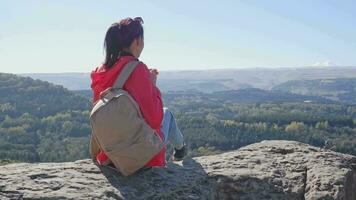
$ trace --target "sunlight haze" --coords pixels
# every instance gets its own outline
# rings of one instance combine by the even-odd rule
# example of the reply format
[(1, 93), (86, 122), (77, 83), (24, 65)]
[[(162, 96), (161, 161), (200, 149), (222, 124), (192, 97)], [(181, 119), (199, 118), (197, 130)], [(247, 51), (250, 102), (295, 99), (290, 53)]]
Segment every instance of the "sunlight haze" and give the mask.
[(33, 0), (21, 1), (0, 0), (0, 58), (1, 62), (0, 71), (10, 73), (46, 73), (69, 72), (89, 72), (103, 61), (103, 45), (104, 35), (110, 24), (122, 18), (140, 16), (144, 19), (145, 39), (145, 48), (140, 59), (151, 68), (157, 68), (162, 71), (237, 68), (278, 67), (327, 66), (356, 66), (356, 25), (356, 2), (351, 0), (335, 1), (327, 0), (305, 1), (190, 1), (165, 1), (161, 0), (147, 1), (37, 1)]

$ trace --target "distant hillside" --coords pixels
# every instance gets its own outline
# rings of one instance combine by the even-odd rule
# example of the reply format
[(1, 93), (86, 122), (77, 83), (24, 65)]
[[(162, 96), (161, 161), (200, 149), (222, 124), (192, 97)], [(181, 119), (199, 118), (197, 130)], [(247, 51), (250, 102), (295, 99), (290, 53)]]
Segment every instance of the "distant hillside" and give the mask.
[(332, 102), (321, 97), (306, 95), (301, 95), (284, 92), (276, 91), (264, 90), (253, 88), (249, 88), (247, 89), (236, 90), (228, 91), (221, 91), (212, 93), (209, 98), (224, 99), (226, 103), (261, 103), (272, 102), (276, 103), (281, 102), (310, 102), (327, 103)]
[[(164, 102), (170, 103), (180, 99), (196, 99), (194, 100), (200, 99), (200, 102), (209, 104), (214, 103), (264, 103), (271, 102), (275, 103), (282, 102), (310, 102), (327, 103), (331, 103), (334, 101), (326, 99), (322, 97), (307, 95), (302, 95), (281, 91), (277, 91), (263, 90), (255, 88), (245, 88), (247, 89), (218, 91), (209, 93), (205, 93), (198, 91), (178, 91), (164, 92), (163, 95)], [(87, 98), (90, 100), (92, 99), (92, 90), (80, 90), (76, 91), (72, 91)]]
[[(181, 91), (195, 91), (208, 93), (218, 91), (231, 90), (229, 89), (231, 88), (224, 84), (226, 83), (234, 80), (231, 79), (158, 79), (157, 82), (158, 85), (163, 92)], [(242, 85), (237, 86), (236, 90), (237, 89), (244, 87), (252, 87), (249, 85), (244, 85), (240, 84)]]
[[(279, 84), (292, 80), (304, 80), (342, 78), (356, 78), (356, 67), (305, 67), (301, 68), (279, 68), (275, 69), (269, 68), (237, 69), (206, 70), (184, 71), (160, 71), (158, 82), (159, 87), (165, 92), (171, 91), (196, 90), (203, 92), (210, 92), (228, 90), (234, 90), (246, 88), (251, 88), (270, 89)], [(71, 90), (85, 90), (90, 89), (90, 77), (89, 73), (57, 73), (53, 74), (39, 73), (34, 74), (20, 74), (23, 76), (29, 76), (35, 79), (39, 79), (62, 85)]]
[(0, 159), (7, 159), (31, 162), (44, 161), (68, 161), (88, 157), (88, 136), (90, 132), (90, 128), (88, 121), (90, 103), (87, 98), (75, 94), (60, 86), (50, 83), (25, 77), (9, 74), (0, 73)]
[(282, 91), (286, 92), (290, 92), (298, 94), (319, 96), (327, 98), (333, 100), (342, 101), (340, 102), (355, 104), (356, 102), (356, 78), (345, 78), (341, 79), (329, 79), (307, 80), (302, 80), (290, 81), (286, 82), (274, 87), (273, 89)]
[(58, 113), (64, 110), (76, 110), (87, 109), (90, 105), (86, 99), (80, 96), (75, 94), (62, 86), (39, 80), (34, 80), (28, 77), (22, 77), (17, 75), (2, 73), (0, 73), (0, 105), (4, 107), (6, 104), (7, 113), (11, 116), (18, 116), (23, 113), (27, 113), (42, 117)]

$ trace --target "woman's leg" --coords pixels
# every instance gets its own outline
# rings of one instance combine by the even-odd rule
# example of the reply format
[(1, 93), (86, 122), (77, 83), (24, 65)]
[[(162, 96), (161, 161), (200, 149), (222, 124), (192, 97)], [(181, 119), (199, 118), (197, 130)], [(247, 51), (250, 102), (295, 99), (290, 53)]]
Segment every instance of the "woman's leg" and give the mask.
[(174, 116), (172, 112), (166, 107), (164, 107), (164, 115), (163, 120), (161, 125), (161, 129), (164, 135), (164, 141), (166, 145), (169, 143), (171, 143), (175, 149), (181, 149), (184, 145), (184, 139), (182, 134), (178, 127)]

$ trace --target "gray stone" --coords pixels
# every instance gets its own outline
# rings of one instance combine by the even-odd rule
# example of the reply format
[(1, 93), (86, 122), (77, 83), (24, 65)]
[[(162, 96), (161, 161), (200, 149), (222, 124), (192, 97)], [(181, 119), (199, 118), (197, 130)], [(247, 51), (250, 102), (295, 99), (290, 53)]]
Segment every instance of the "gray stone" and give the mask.
[(38, 163), (34, 164), (26, 163), (5, 165), (0, 167), (0, 199), (149, 199), (246, 199), (250, 200), (277, 199), (286, 200), (290, 199), (297, 200), (331, 199), (356, 200), (356, 157), (310, 146), (299, 142), (290, 141), (270, 140), (250, 145), (237, 150), (217, 155), (192, 158), (188, 158), (181, 162), (169, 163), (168, 168), (155, 168), (141, 171), (129, 177), (124, 177), (112, 169), (106, 167), (100, 168), (93, 164), (91, 160), (79, 160), (74, 162), (56, 163)]

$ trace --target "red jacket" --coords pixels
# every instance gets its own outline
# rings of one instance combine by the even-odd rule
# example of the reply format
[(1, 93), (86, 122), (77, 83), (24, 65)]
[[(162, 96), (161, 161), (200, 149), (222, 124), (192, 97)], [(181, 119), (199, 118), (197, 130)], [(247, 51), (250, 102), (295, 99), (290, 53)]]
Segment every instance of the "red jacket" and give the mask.
[[(159, 89), (153, 84), (150, 78), (150, 72), (146, 65), (141, 62), (135, 69), (127, 80), (123, 87), (135, 100), (138, 104), (143, 115), (149, 125), (155, 130), (159, 137), (163, 140), (163, 134), (161, 130), (161, 123), (163, 119), (163, 103), (161, 97), (161, 93)], [(104, 65), (95, 69), (91, 73), (91, 87), (93, 91), (93, 103), (94, 105), (99, 98), (100, 93), (109, 87), (113, 86), (113, 84), (123, 68), (124, 65), (131, 61), (137, 59), (132, 56), (121, 56), (118, 60), (110, 69), (106, 69)], [(165, 155), (165, 148), (164, 148), (145, 165), (147, 166), (166, 166)]]

